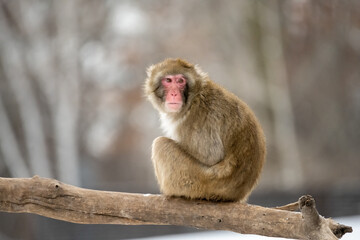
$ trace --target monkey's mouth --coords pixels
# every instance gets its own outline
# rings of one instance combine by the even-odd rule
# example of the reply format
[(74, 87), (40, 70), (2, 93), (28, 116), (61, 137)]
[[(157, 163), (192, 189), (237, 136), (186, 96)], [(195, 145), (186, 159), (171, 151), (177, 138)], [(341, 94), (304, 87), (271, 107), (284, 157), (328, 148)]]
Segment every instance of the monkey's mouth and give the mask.
[(182, 106), (182, 102), (168, 102), (164, 105), (166, 106), (166, 110), (169, 112), (176, 112), (180, 110)]

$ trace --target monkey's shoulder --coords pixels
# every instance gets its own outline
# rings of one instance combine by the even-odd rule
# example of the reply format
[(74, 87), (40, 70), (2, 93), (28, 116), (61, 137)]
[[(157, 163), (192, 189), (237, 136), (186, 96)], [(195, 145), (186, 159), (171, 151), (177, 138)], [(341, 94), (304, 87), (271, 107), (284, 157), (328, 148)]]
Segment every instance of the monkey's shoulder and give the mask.
[(213, 81), (209, 80), (203, 87), (201, 94), (199, 94), (197, 106), (199, 111), (203, 111), (207, 113), (208, 118), (211, 117), (219, 118), (221, 120), (227, 119), (235, 117), (235, 118), (239, 117), (244, 114), (243, 110), (249, 107), (244, 102), (234, 94), (224, 88)]
[(209, 83), (205, 85), (199, 100), (199, 110), (197, 115), (195, 114), (188, 118), (189, 123), (195, 122), (202, 128), (207, 129), (213, 133), (218, 132), (222, 140), (229, 139), (230, 135), (236, 136), (240, 134), (255, 132), (260, 128), (256, 117), (252, 109), (247, 104), (234, 94), (224, 88), (209, 80)]

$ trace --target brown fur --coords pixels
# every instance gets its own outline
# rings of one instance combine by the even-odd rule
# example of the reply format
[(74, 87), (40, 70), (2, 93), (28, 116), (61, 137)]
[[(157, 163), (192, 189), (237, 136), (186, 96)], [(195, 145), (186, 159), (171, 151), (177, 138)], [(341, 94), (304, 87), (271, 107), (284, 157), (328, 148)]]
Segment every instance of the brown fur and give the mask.
[[(167, 196), (181, 196), (193, 199), (201, 199), (230, 201), (241, 200), (245, 201), (257, 182), (265, 160), (265, 140), (263, 132), (255, 116), (248, 106), (234, 95), (213, 82), (200, 68), (180, 59), (166, 59), (165, 61), (149, 67), (145, 87), (145, 92), (151, 102), (161, 115), (163, 127), (168, 137), (158, 137), (153, 141), (152, 158), (156, 175), (161, 191)], [(169, 74), (184, 74), (188, 80), (183, 108), (177, 113), (167, 113), (164, 108), (164, 90), (160, 83), (161, 78)]]

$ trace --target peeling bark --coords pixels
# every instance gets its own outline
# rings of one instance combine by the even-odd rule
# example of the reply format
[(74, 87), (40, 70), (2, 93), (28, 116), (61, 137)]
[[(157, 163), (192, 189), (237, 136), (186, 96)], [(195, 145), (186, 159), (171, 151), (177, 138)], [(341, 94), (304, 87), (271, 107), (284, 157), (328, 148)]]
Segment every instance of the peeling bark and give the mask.
[(179, 225), (214, 230), (226, 230), (246, 234), (254, 234), (272, 237), (315, 240), (320, 239), (330, 240), (339, 238), (347, 232), (352, 232), (352, 228), (337, 223), (331, 219), (327, 219), (320, 216), (315, 207), (315, 200), (310, 196), (302, 196), (298, 203), (301, 213), (263, 207), (237, 202), (218, 202), (196, 201), (179, 198), (167, 198), (163, 195), (143, 194), (135, 194), (92, 190), (80, 188), (62, 183), (56, 180), (36, 176), (32, 178), (0, 178), (0, 211), (16, 213), (32, 213), (47, 217), (75, 223), (88, 224), (161, 225)]

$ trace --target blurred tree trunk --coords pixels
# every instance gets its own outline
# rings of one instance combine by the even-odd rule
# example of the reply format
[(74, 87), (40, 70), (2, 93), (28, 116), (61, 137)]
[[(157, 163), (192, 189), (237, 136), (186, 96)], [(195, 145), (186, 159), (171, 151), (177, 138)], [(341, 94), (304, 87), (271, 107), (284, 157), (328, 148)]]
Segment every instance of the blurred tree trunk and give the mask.
[(281, 186), (285, 189), (292, 189), (302, 186), (304, 179), (304, 175), (299, 152), (294, 120), (294, 116), (292, 108), (292, 102), (290, 96), (286, 67), (283, 50), (281, 26), (279, 7), (279, 3), (274, 1), (265, 3), (256, 1), (252, 3), (254, 16), (257, 20), (258, 28), (258, 49), (261, 60), (259, 63), (259, 68), (263, 73), (270, 108), (272, 115), (273, 140), (276, 147), (278, 157), (281, 165), (279, 169), (281, 172)]
[(10, 124), (2, 99), (0, 94), (0, 139), (6, 139), (0, 141), (0, 149), (3, 155), (4, 162), (8, 169), (11, 175), (15, 177), (20, 177), (24, 176), (29, 178), (31, 175), (26, 165), (26, 163), (19, 150), (20, 149), (14, 133)]
[(57, 77), (57, 99), (55, 107), (55, 130), (57, 161), (57, 168), (59, 172), (59, 180), (76, 185), (80, 186), (80, 177), (78, 143), (78, 125), (80, 97), (80, 86), (78, 68), (78, 35), (77, 5), (78, 1), (68, 0), (63, 1), (55, 1), (57, 32), (58, 35), (56, 39), (57, 53), (59, 57), (60, 67)]
[(31, 171), (45, 176), (52, 177), (48, 160), (47, 151), (41, 120), (41, 116), (34, 94), (33, 90), (30, 85), (31, 81), (27, 77), (25, 73), (24, 60), (24, 56), (21, 55), (23, 46), (20, 45), (16, 42), (12, 32), (6, 24), (4, 16), (2, 11), (0, 11), (0, 20), (2, 23), (0, 26), (1, 37), (0, 46), (3, 52), (1, 56), (1, 62), (3, 66), (3, 72), (9, 84), (10, 88), (9, 90), (12, 92), (16, 102), (18, 103), (21, 120), (24, 131), (26, 148), (28, 154)]
[[(46, 3), (27, 1), (14, 1), (1, 5), (0, 13), (0, 45), (2, 52), (0, 60), (6, 83), (13, 95), (7, 95), (10, 102), (16, 102), (19, 109), (10, 109), (19, 114), (9, 115), (5, 105), (1, 135), (4, 140), (0, 144), (5, 160), (12, 176), (29, 176), (29, 173), (36, 174), (43, 176), (53, 177), (51, 164), (55, 163), (56, 176), (63, 181), (80, 186), (78, 125), (80, 98), (80, 85), (78, 69), (78, 55), (77, 1), (66, 1)], [(19, 116), (22, 128), (13, 129), (15, 126), (8, 125), (6, 119), (11, 122), (13, 116)], [(11, 131), (16, 132), (24, 131), (24, 139), (16, 139), (15, 134)], [(51, 155), (56, 161), (49, 161)], [(14, 162), (20, 169), (15, 170)], [(27, 153), (23, 158), (21, 152)], [(31, 169), (27, 169), (27, 162)], [(17, 141), (21, 144), (13, 143)], [(49, 139), (54, 141), (45, 141)], [(25, 147), (25, 151), (21, 150)]]

